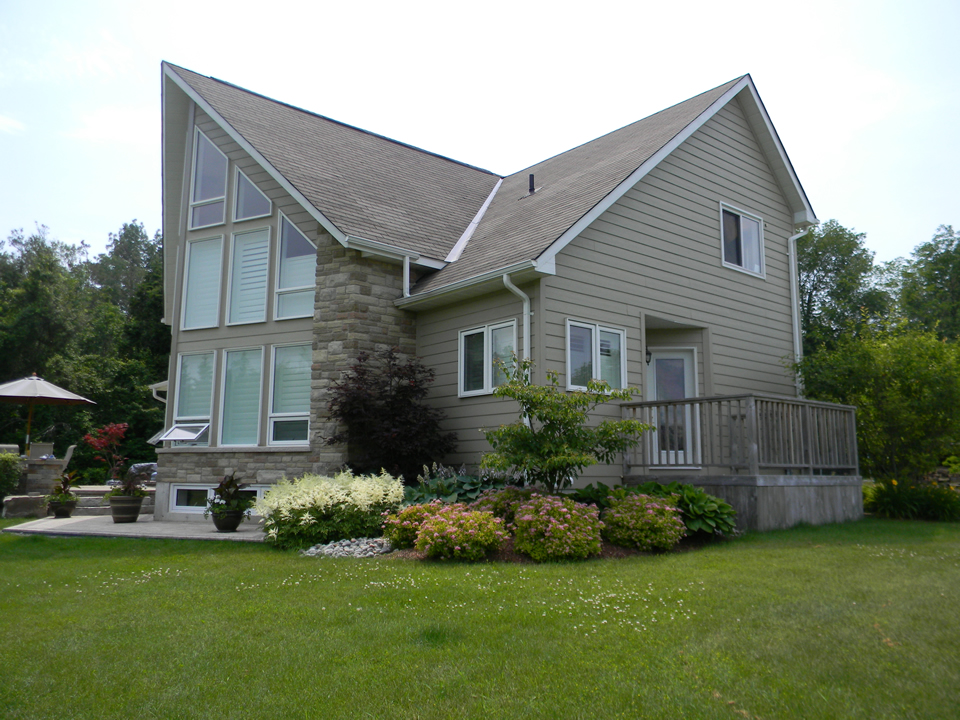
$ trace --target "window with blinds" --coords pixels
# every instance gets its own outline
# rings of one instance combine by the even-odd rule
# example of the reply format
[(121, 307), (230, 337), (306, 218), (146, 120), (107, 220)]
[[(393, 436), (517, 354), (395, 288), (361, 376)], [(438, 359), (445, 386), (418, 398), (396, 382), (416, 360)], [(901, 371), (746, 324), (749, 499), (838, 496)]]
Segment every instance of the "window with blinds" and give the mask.
[(182, 324), (184, 330), (215, 327), (219, 324), (219, 305), (221, 281), (221, 268), (222, 236), (201, 240), (187, 242), (186, 274), (184, 285)]
[(224, 369), (220, 431), (220, 444), (224, 446), (233, 445), (257, 445), (259, 436), (259, 427), (262, 367), (262, 348), (230, 350), (224, 351)]
[(251, 232), (238, 233), (233, 236), (233, 251), (231, 265), (229, 312), (228, 324), (235, 324), (261, 322), (265, 321), (269, 256), (269, 229), (263, 229)]
[(310, 344), (295, 345), (274, 347), (273, 366), (273, 383), (271, 397), (271, 410), (269, 418), (269, 445), (295, 444), (306, 444), (309, 440), (309, 422), (312, 352)]

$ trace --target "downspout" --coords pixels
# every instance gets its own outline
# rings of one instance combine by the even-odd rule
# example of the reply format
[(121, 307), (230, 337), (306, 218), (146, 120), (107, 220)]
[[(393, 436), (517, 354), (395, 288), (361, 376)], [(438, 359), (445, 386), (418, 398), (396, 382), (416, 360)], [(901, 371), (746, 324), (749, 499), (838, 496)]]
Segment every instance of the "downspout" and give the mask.
[(530, 330), (531, 306), (529, 296), (512, 283), (508, 274), (504, 274), (502, 277), (504, 285), (509, 291), (521, 299), (523, 304), (523, 352), (522, 359), (527, 360), (530, 356)]
[(403, 297), (410, 297), (410, 255), (404, 255), (403, 260)]
[[(791, 307), (794, 353), (794, 359), (796, 363), (800, 362), (803, 356), (802, 347), (802, 340), (800, 322), (798, 275), (797, 241), (808, 233), (809, 227), (801, 232), (793, 235), (788, 238)], [(802, 380), (799, 374), (795, 374), (795, 386), (798, 397), (802, 397), (804, 391)]]

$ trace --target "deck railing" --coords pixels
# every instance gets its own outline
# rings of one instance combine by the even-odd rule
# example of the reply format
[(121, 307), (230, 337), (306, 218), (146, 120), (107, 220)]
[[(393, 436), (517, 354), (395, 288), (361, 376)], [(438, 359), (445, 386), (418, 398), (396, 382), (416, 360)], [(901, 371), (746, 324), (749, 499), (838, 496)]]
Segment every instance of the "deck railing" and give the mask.
[(855, 408), (850, 406), (770, 395), (747, 394), (732, 396), (702, 397), (671, 401), (622, 403), (623, 417), (639, 420), (655, 428), (642, 436), (641, 442), (635, 449), (624, 454), (624, 476), (636, 474), (637, 470), (674, 468), (715, 469), (723, 473), (770, 474), (831, 474), (858, 475)]

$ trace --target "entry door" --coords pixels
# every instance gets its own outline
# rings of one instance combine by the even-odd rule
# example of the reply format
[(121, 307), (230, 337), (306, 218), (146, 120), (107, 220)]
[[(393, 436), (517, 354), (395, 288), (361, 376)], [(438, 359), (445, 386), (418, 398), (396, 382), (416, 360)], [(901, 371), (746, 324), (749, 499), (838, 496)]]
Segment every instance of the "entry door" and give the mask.
[[(696, 358), (694, 349), (651, 349), (651, 360), (647, 377), (647, 399), (659, 401), (679, 400), (696, 396)], [(659, 453), (659, 464), (672, 466), (697, 466), (697, 450), (698, 432), (696, 415), (691, 405), (658, 408), (655, 420), (655, 447)]]

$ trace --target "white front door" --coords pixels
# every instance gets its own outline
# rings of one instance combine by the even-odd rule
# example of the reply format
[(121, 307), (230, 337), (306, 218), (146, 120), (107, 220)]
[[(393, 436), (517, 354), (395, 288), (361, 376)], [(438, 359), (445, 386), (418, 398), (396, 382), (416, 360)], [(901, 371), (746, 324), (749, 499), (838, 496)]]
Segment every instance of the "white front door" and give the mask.
[[(655, 427), (654, 449), (659, 455), (659, 464), (674, 466), (697, 466), (697, 444), (698, 437), (696, 416), (691, 405), (660, 407), (651, 419)], [(697, 396), (696, 369), (695, 349), (651, 348), (651, 360), (647, 376), (647, 400), (652, 401), (680, 400)], [(658, 461), (655, 453), (654, 462)]]

